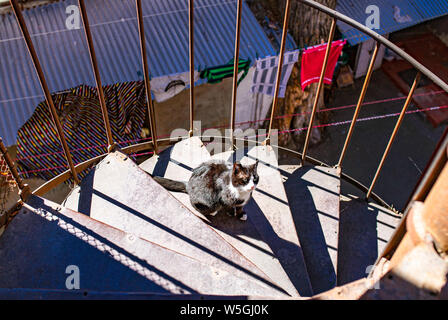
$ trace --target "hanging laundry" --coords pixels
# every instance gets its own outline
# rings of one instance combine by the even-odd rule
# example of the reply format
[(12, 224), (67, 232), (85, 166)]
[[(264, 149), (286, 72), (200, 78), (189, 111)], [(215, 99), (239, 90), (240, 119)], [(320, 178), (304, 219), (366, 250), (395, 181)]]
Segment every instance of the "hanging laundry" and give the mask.
[[(310, 48), (305, 50), (302, 55), (301, 68), (301, 86), (303, 90), (310, 84), (314, 82), (318, 82), (321, 74), (322, 68), (326, 50), (327, 44), (322, 44)], [(334, 71), (336, 64), (341, 53), (342, 49), (346, 42), (346, 40), (337, 40), (332, 43), (328, 60), (326, 70), (324, 77), (324, 83), (331, 84)]]
[[(150, 80), (151, 91), (153, 94), (156, 101), (160, 103), (176, 95), (189, 86), (190, 80), (190, 72), (183, 73), (172, 75), (158, 77)], [(199, 81), (199, 72), (195, 71), (194, 74), (194, 82)]]
[[(255, 74), (254, 72), (253, 83), (251, 89), (252, 93), (263, 93), (274, 97), (276, 76), (277, 76), (278, 56), (273, 56), (271, 57), (265, 58), (257, 60)], [(281, 78), (278, 97), (285, 97), (286, 88), (293, 66), (298, 60), (300, 50), (294, 50), (296, 51), (286, 52), (284, 55)]]
[[(208, 83), (217, 83), (223, 80), (224, 78), (233, 77), (234, 65), (234, 59), (231, 59), (227, 64), (213, 67), (207, 68), (201, 71), (200, 78), (207, 79)], [(242, 81), (247, 74), (251, 64), (251, 59), (239, 59), (238, 68), (238, 73), (244, 72), (237, 81), (237, 85)]]

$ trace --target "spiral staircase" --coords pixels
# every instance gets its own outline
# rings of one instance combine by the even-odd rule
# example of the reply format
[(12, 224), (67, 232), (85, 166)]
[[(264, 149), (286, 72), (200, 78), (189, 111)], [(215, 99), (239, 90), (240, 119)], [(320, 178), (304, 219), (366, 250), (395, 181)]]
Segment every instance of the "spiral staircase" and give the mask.
[[(400, 218), (396, 213), (383, 209), (375, 211), (372, 204), (352, 199), (353, 203), (340, 205), (346, 198), (340, 198), (340, 179), (335, 169), (318, 166), (278, 165), (276, 153), (271, 146), (258, 146), (235, 152), (228, 151), (211, 155), (197, 136), (182, 141), (138, 165), (121, 151), (112, 152), (100, 161), (60, 205), (33, 195), (7, 228), (0, 242), (0, 288), (46, 289), (46, 293), (65, 295), (58, 291), (65, 287), (67, 266), (74, 265), (80, 269), (80, 293), (91, 294), (109, 292), (110, 297), (119, 297), (119, 293), (143, 293), (147, 296), (187, 295), (247, 296), (272, 298), (307, 297), (329, 290), (338, 284), (338, 275), (342, 274), (339, 284), (349, 282), (348, 276), (359, 273), (359, 264), (363, 267), (359, 278), (367, 275), (365, 267), (374, 263), (378, 253), (377, 246), (360, 245), (357, 250), (350, 249), (350, 242), (359, 240), (359, 230), (365, 231), (367, 223), (373, 222), (377, 239), (387, 240)], [(204, 216), (193, 209), (186, 194), (167, 191), (153, 180), (151, 174), (179, 180), (188, 180), (191, 170), (208, 159), (240, 160), (243, 164), (259, 160), (258, 172), (261, 180), (245, 208), (249, 219), (245, 222), (226, 215)], [(350, 228), (342, 230), (340, 221), (358, 215), (357, 222), (350, 221)]]
[[(245, 148), (234, 148), (234, 138), (237, 76), (234, 80), (230, 137), (224, 137), (233, 145), (222, 152), (210, 152), (199, 137), (194, 135), (194, 85), (190, 87), (190, 131), (180, 139), (158, 139), (150, 89), (141, 1), (136, 2), (151, 140), (119, 149), (112, 135), (84, 1), (78, 0), (104, 121), (108, 152), (75, 165), (29, 32), (17, 0), (10, 1), (41, 84), (64, 155), (68, 169), (33, 191), (21, 179), (0, 138), (0, 151), (19, 189), (21, 198), (17, 205), (0, 218), (0, 298), (69, 298), (153, 299), (250, 298), (285, 299), (435, 298), (448, 299), (447, 275), (448, 271), (448, 220), (446, 200), (448, 196), (448, 132), (444, 135), (420, 179), (402, 215), (388, 209), (386, 203), (372, 191), (422, 74), (447, 93), (448, 85), (421, 64), (388, 40), (354, 20), (311, 0), (298, 1), (333, 18), (321, 74), (302, 153), (277, 146), (270, 140), (282, 69), (278, 67), (276, 83), (267, 139), (252, 146), (249, 139), (238, 139), (250, 145)], [(337, 20), (345, 22), (377, 41), (338, 164), (334, 167), (309, 157), (306, 153)], [(342, 163), (368, 86), (380, 45), (385, 45), (415, 67), (418, 71), (370, 186), (366, 187), (343, 171)], [(210, 158), (249, 163), (258, 160), (259, 183), (245, 209), (248, 219), (244, 221), (224, 215), (203, 216), (193, 209), (186, 194), (167, 191), (151, 177), (157, 176), (186, 181), (195, 167)], [(46, 193), (72, 178), (75, 186), (61, 205), (43, 198)], [(193, 1), (189, 0), (190, 83), (194, 83)], [(234, 74), (238, 74), (238, 59), (242, 0), (238, 0)], [(279, 65), (283, 64), (290, 3), (286, 0)], [(139, 165), (128, 156), (142, 150), (152, 150), (156, 154)], [(297, 164), (279, 165), (278, 155), (280, 150), (296, 156)], [(371, 289), (376, 282), (381, 283), (381, 290)], [(79, 173), (87, 171), (87, 175), (79, 182)], [(353, 185), (361, 194), (352, 193)]]

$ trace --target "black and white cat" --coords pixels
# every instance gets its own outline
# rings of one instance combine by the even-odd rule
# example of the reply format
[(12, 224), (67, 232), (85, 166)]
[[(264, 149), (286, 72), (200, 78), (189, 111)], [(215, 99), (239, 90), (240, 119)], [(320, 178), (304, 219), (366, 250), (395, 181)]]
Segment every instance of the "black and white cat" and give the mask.
[(247, 216), (243, 209), (249, 200), (259, 180), (257, 169), (258, 161), (251, 165), (243, 165), (237, 161), (233, 164), (220, 160), (211, 160), (203, 163), (193, 170), (192, 174), (188, 182), (177, 181), (161, 177), (154, 177), (154, 180), (170, 191), (174, 191), (187, 193), (190, 197), (191, 203), (196, 210), (205, 215), (214, 215), (221, 211), (233, 216), (237, 217), (242, 220), (246, 220)]

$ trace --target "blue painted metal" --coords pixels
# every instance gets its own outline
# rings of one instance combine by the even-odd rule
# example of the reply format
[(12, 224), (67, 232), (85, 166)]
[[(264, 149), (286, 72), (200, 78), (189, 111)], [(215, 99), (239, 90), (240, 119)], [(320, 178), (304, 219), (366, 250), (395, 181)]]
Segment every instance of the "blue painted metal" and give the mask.
[[(71, 30), (67, 29), (65, 22), (69, 14), (65, 12), (69, 5), (77, 5), (77, 0), (67, 0), (23, 11), (23, 13), (51, 92), (62, 91), (81, 84), (95, 85), (83, 29)], [(92, 0), (85, 1), (103, 85), (143, 79), (138, 36), (138, 27), (134, 0)], [(11, 14), (0, 16), (0, 134), (7, 145), (15, 143), (17, 131), (30, 116), (39, 102), (44, 99), (39, 83), (14, 16)], [(142, 0), (150, 75), (155, 77), (188, 71), (188, 8), (186, 0)], [(233, 58), (236, 11), (236, 0), (196, 0), (195, 5), (195, 66), (203, 68), (226, 63)], [(276, 54), (266, 35), (247, 5), (243, 1), (240, 53), (240, 58), (250, 58), (253, 62), (257, 58)]]
[[(365, 25), (366, 19), (371, 13), (366, 13), (366, 8), (370, 5), (375, 5), (379, 8), (380, 16), (380, 29), (374, 31), (382, 35), (403, 29), (434, 18), (448, 14), (448, 2), (445, 0), (380, 0), (338, 0), (336, 8), (337, 11)], [(371, 38), (354, 28), (340, 21), (337, 24), (341, 32), (352, 46), (370, 39)], [(400, 16), (404, 16), (408, 15), (412, 20), (407, 22), (399, 23), (394, 18), (394, 5), (400, 9)]]

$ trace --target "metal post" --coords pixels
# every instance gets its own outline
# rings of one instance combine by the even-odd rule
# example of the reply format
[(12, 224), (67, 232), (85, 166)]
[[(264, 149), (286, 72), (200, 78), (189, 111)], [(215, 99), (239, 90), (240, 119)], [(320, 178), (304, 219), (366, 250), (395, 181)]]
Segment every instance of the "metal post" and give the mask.
[(148, 116), (152, 142), (153, 144), (155, 154), (158, 154), (157, 133), (156, 128), (155, 115), (151, 93), (149, 76), (148, 71), (148, 65), (146, 51), (145, 37), (143, 16), (141, 0), (136, 0), (136, 6), (138, 22), (138, 26), (140, 41), (141, 54), (143, 69), (145, 86), (146, 94), (146, 100), (148, 108)]
[(24, 39), (33, 63), (34, 67), (39, 79), (41, 87), (44, 92), (46, 100), (48, 106), (61, 144), (63, 148), (65, 158), (70, 169), (72, 176), (76, 185), (79, 181), (72, 159), (70, 151), (68, 147), (62, 127), (52, 98), (44, 75), (28, 30), (22, 14), (17, 2), (17, 0), (9, 0), (17, 20)]
[(238, 0), (237, 5), (236, 31), (235, 39), (234, 62), (233, 88), (232, 93), (231, 116), (231, 129), (230, 138), (232, 149), (235, 144), (234, 141), (235, 119), (236, 104), (237, 92), (238, 70), (239, 62), (239, 52), (240, 38), (241, 16), (242, 0)]
[(330, 52), (335, 31), (337, 18), (333, 18), (330, 30), (330, 32), (327, 44), (325, 56), (319, 80), (315, 98), (313, 105), (312, 111), (308, 127), (302, 155), (302, 164), (305, 162), (308, 145), (313, 124), (319, 98), (322, 88), (327, 65)]
[(194, 110), (194, 0), (189, 0), (189, 57), (190, 79), (190, 129), (189, 133), (190, 137), (193, 136), (193, 132)]
[(358, 101), (348, 133), (343, 147), (337, 167), (341, 167), (349, 143), (354, 129), (355, 124), (357, 120), (361, 106), (364, 100), (374, 66), (377, 54), (380, 46), (380, 42), (376, 42), (375, 48), (373, 52), (367, 72), (365, 79)]
[(290, 0), (287, 0), (286, 3), (284, 18), (283, 25), (282, 37), (280, 49), (278, 66), (277, 71), (275, 88), (274, 95), (269, 123), (269, 126), (266, 141), (265, 139), (264, 144), (269, 144), (272, 128), (273, 120), (277, 106), (278, 102), (278, 96), (280, 85), (281, 79), (281, 75), (283, 63), (287, 31), (289, 19), (290, 9)]
[(406, 111), (412, 99), (412, 96), (416, 88), (421, 76), (420, 72), (418, 72), (415, 78), (406, 100), (403, 107), (396, 124), (388, 143), (379, 165), (366, 195), (366, 199), (368, 199), (376, 182), (385, 160), (389, 152), (398, 130), (401, 124), (404, 117)]
[(89, 54), (96, 83), (97, 90), (103, 118), (105, 126), (108, 145), (108, 152), (111, 152), (115, 149), (116, 145), (113, 140), (108, 114), (107, 108), (104, 97), (101, 80), (94, 48), (87, 14), (86, 11), (84, 0), (78, 0), (79, 5), (86, 38), (89, 51)]

